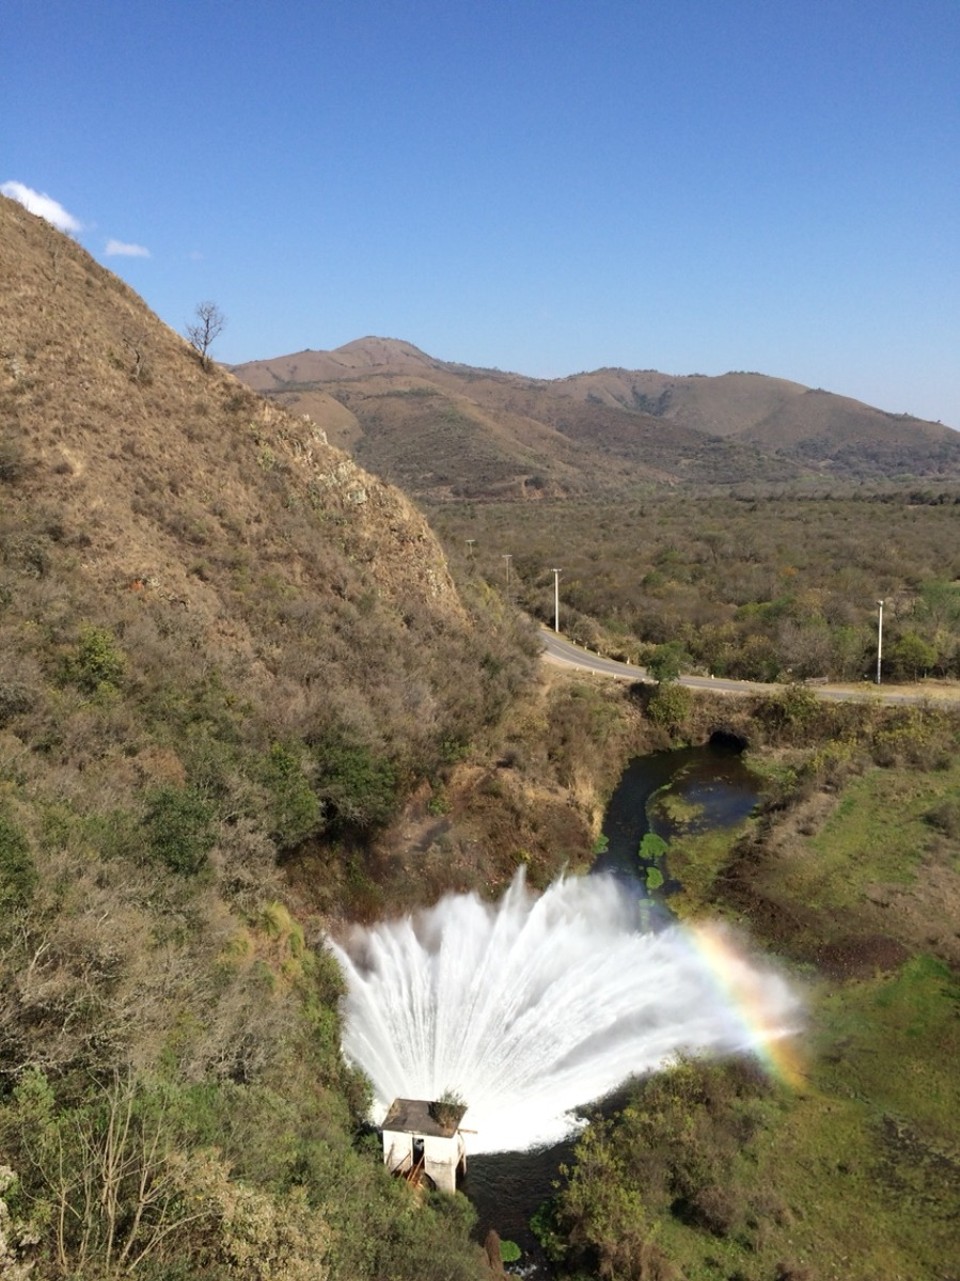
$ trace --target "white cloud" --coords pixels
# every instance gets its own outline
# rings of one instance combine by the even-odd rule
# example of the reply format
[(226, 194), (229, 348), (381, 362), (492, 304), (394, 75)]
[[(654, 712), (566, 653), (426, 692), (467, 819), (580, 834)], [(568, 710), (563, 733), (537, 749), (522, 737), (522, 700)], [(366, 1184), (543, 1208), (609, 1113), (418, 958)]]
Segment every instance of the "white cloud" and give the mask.
[(17, 181), (9, 181), (0, 185), (0, 192), (18, 202), (30, 212), (43, 218), (62, 231), (68, 233), (77, 233), (82, 230), (82, 224), (57, 201), (44, 193), (40, 193)]
[(146, 248), (137, 244), (123, 242), (112, 238), (107, 240), (105, 251), (106, 256), (122, 256), (127, 257), (150, 258), (152, 253)]

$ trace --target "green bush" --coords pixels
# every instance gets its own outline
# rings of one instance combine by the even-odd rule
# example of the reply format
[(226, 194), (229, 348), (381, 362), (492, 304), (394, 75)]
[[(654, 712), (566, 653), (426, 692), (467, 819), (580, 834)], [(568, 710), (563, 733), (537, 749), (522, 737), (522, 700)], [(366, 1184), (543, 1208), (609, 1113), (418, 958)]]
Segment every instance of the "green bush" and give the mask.
[(788, 741), (805, 741), (820, 724), (819, 718), (823, 713), (822, 705), (813, 689), (796, 681), (784, 685), (757, 704), (756, 717), (775, 735), (783, 734)]
[(270, 809), (269, 822), (272, 835), (282, 849), (296, 845), (317, 829), (321, 822), (321, 809), (319, 799), (307, 780), (300, 754), (278, 743), (273, 743), (263, 769), (263, 777), (270, 796)]
[(662, 888), (664, 881), (663, 874), (660, 869), (654, 866), (650, 866), (646, 870), (645, 874), (646, 884), (648, 891), (653, 891)]
[(215, 843), (214, 810), (194, 789), (163, 787), (152, 791), (144, 821), (151, 857), (172, 871), (185, 876), (197, 874), (205, 865), (208, 853)]
[(697, 1226), (716, 1236), (733, 1235), (752, 1208), (748, 1194), (733, 1171), (738, 1154), (747, 1147), (765, 1119), (762, 1103), (770, 1087), (750, 1062), (711, 1063), (699, 1060), (683, 1060), (632, 1085), (623, 1111), (611, 1117), (595, 1119), (576, 1142), (574, 1166), (560, 1170), (566, 1177), (549, 1210), (538, 1211), (535, 1229), (552, 1257), (572, 1266), (578, 1275), (642, 1278), (678, 1275), (660, 1253), (657, 1239), (670, 1221)]
[(660, 858), (667, 852), (668, 846), (666, 841), (655, 832), (647, 832), (641, 840), (638, 851), (639, 857), (644, 860), (654, 860)]
[(647, 714), (655, 724), (672, 732), (680, 730), (690, 714), (692, 699), (691, 692), (686, 688), (676, 683), (659, 685), (647, 704)]
[(928, 674), (936, 665), (938, 656), (936, 647), (913, 631), (907, 631), (893, 643), (888, 652), (888, 662), (893, 676), (900, 679), (915, 681)]
[(378, 756), (368, 746), (327, 739), (317, 751), (317, 791), (320, 798), (329, 808), (332, 825), (336, 827), (367, 829), (381, 825), (391, 817), (398, 801), (396, 772), (390, 761)]
[(4, 920), (8, 912), (27, 906), (31, 899), (38, 880), (37, 873), (26, 837), (19, 827), (0, 809), (0, 921)]
[(681, 643), (671, 641), (655, 647), (646, 664), (648, 671), (660, 685), (667, 685), (676, 682), (679, 678), (684, 667), (690, 660)]
[(77, 644), (64, 660), (62, 674), (64, 681), (76, 685), (83, 693), (93, 694), (104, 684), (113, 687), (119, 686), (125, 671), (126, 661), (109, 629), (89, 625), (82, 628)]

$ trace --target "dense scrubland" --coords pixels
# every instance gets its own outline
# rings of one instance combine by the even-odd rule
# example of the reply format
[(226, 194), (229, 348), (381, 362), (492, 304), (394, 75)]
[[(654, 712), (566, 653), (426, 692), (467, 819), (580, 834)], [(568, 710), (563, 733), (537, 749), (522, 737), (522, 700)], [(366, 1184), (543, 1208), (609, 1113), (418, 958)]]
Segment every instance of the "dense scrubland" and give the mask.
[(543, 621), (554, 622), (554, 567), (560, 567), (561, 629), (571, 639), (641, 663), (656, 645), (675, 642), (684, 649), (689, 670), (751, 680), (826, 678), (853, 682), (875, 676), (878, 600), (884, 599), (884, 675), (895, 681), (960, 675), (960, 491), (906, 487), (891, 491), (801, 496), (771, 492), (729, 496), (658, 493), (629, 503), (563, 502), (434, 505), (424, 508), (455, 562), (470, 565)]
[[(803, 1087), (790, 1089), (743, 1064), (686, 1063), (644, 1083), (588, 1129), (538, 1226), (558, 1276), (740, 1278), (948, 1277), (950, 1218), (956, 1208), (958, 778), (956, 715), (931, 709), (825, 708), (798, 684), (739, 703), (538, 671), (535, 632), (516, 604), (547, 610), (554, 563), (585, 592), (613, 567), (576, 507), (552, 509), (572, 555), (559, 556), (549, 538), (519, 546), (531, 508), (465, 510), (443, 523), (454, 574), (416, 509), (327, 444), (309, 421), (291, 417), (201, 361), (117, 280), (46, 224), (0, 201), (0, 1274), (7, 1278), (265, 1279), (480, 1278), (491, 1274), (466, 1200), (419, 1195), (387, 1177), (366, 1119), (368, 1084), (339, 1055), (341, 977), (323, 943), (343, 923), (425, 903), (451, 887), (495, 894), (523, 864), (534, 884), (589, 864), (605, 801), (630, 755), (726, 732), (742, 736), (766, 777), (763, 811), (726, 842), (684, 835), (668, 855), (684, 886), (680, 913), (723, 912), (790, 965), (810, 990), (810, 1031)], [(891, 648), (898, 623), (938, 651), (930, 670), (953, 672), (955, 547), (944, 506), (900, 498), (874, 504), (758, 505), (753, 544), (734, 504), (686, 505), (677, 496), (645, 499), (632, 515), (633, 565), (644, 552), (643, 608), (627, 628), (598, 596), (593, 625), (606, 644), (652, 646), (675, 633), (651, 630), (659, 610), (696, 657), (694, 597), (733, 620), (733, 652), (754, 632), (776, 647), (783, 626), (869, 626), (837, 615), (846, 557), (865, 597), (891, 599)], [(865, 510), (896, 535), (896, 550), (850, 559)], [(740, 604), (723, 572), (728, 538), (757, 585)], [(840, 528), (850, 524), (830, 581), (815, 580), (816, 557), (832, 555), (822, 512)], [(755, 616), (750, 628), (735, 610), (788, 597), (798, 616)], [(589, 509), (612, 541), (617, 512)], [(585, 630), (592, 602), (584, 595), (570, 623)]]

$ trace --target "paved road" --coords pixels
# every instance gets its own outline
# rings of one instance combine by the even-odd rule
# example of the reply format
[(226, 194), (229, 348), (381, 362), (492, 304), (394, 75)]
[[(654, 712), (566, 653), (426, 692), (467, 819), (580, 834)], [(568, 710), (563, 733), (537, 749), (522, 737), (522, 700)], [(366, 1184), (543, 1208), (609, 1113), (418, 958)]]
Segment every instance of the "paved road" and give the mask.
[[(651, 681), (652, 679), (644, 668), (602, 657), (573, 644), (546, 627), (541, 627), (540, 632), (544, 645), (544, 654), (548, 661), (630, 681)], [(864, 700), (878, 700), (886, 704), (912, 704), (940, 702), (956, 705), (956, 699), (930, 694), (897, 692), (865, 684), (859, 687), (847, 688), (819, 685), (808, 686), (818, 698), (837, 701)], [(679, 683), (685, 686), (717, 693), (744, 694), (769, 694), (783, 687), (778, 685), (698, 676), (682, 676)]]

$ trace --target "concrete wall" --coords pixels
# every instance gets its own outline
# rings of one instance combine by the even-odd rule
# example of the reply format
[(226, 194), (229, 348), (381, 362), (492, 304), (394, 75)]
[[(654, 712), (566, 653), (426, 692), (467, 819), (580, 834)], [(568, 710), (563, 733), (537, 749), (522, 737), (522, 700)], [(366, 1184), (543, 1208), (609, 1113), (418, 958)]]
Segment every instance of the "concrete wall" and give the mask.
[[(466, 1168), (466, 1148), (463, 1136), (458, 1133), (450, 1138), (423, 1136), (425, 1173), (432, 1179), (438, 1189), (453, 1194), (456, 1190), (456, 1180), (458, 1167)], [(392, 1173), (405, 1172), (412, 1168), (414, 1141), (420, 1137), (408, 1133), (383, 1130), (384, 1163)]]
[(384, 1164), (391, 1173), (409, 1170), (412, 1166), (412, 1160), (414, 1136), (410, 1134), (384, 1131), (383, 1138)]
[(456, 1178), (458, 1165), (462, 1162), (465, 1169), (465, 1145), (462, 1137), (459, 1133), (450, 1138), (426, 1137), (424, 1146), (425, 1172), (432, 1178), (438, 1190), (453, 1194), (456, 1190)]

